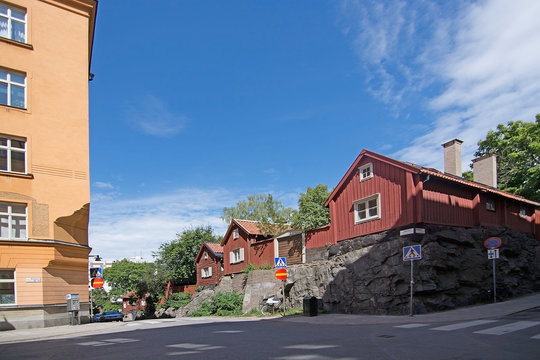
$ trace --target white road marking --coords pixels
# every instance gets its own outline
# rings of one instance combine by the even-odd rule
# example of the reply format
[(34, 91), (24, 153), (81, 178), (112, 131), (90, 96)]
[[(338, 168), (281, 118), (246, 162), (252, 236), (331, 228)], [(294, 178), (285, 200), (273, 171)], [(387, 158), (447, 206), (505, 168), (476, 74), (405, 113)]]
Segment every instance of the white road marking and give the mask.
[(294, 345), (283, 347), (286, 349), (292, 349), (311, 350), (315, 350), (331, 348), (339, 347), (339, 345), (330, 345), (304, 344), (297, 344), (299, 345)]
[(521, 330), (539, 325), (540, 325), (540, 321), (520, 321), (512, 323), (496, 327), (490, 328), (483, 330), (473, 332), (479, 334), (498, 335), (503, 335), (512, 332)]
[(400, 328), (416, 328), (421, 327), (428, 326), (428, 324), (416, 323), (410, 323), (412, 324), (407, 324), (395, 326), (393, 327)]
[(476, 321), (472, 321), (460, 323), (444, 326), (433, 328), (431, 330), (447, 331), (451, 331), (481, 325), (482, 325), (495, 322), (498, 320), (474, 320)]

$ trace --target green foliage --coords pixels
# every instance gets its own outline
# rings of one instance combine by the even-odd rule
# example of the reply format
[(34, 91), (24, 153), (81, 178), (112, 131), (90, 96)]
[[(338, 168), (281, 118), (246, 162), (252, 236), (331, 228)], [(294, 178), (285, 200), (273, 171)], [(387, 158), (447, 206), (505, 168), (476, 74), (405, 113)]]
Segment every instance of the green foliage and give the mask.
[(110, 300), (110, 295), (102, 288), (94, 289), (90, 290), (90, 296), (92, 300), (92, 313), (95, 314), (100, 312), (100, 310), (105, 311), (114, 310), (118, 310), (121, 306), (117, 303), (112, 303)]
[(462, 173), (462, 177), (466, 179), (467, 180), (472, 181), (474, 180), (474, 176), (472, 171), (466, 171)]
[(188, 293), (174, 293), (169, 296), (169, 298), (165, 300), (164, 304), (161, 306), (164, 308), (168, 308), (170, 307), (178, 309), (179, 308), (187, 305), (191, 300), (191, 295)]
[(485, 139), (478, 142), (478, 149), (474, 156), (481, 156), (489, 154), (497, 154), (498, 187), (503, 190), (519, 195), (534, 201), (540, 202), (540, 114), (537, 114), (535, 122), (511, 121), (507, 125), (499, 124), (496, 131), (489, 131)]
[(111, 267), (103, 270), (103, 276), (105, 281), (110, 285), (112, 289), (109, 294), (111, 296), (120, 297), (130, 291), (135, 291), (143, 278), (147, 278), (153, 276), (155, 269), (155, 265), (152, 263), (137, 263), (131, 262), (126, 259), (120, 261), (114, 262)]
[(200, 306), (198, 310), (192, 313), (192, 316), (196, 317), (205, 316), (238, 316), (242, 314), (242, 307), (243, 297), (239, 294), (234, 291), (233, 292), (223, 293), (219, 293), (215, 295), (208, 301), (203, 302)]
[(247, 200), (239, 201), (236, 206), (223, 208), (223, 214), (222, 219), (228, 223), (233, 219), (240, 219), (256, 221), (260, 223), (259, 230), (266, 235), (276, 235), (284, 232), (287, 228), (295, 213), (294, 209), (285, 207), (280, 201), (274, 200), (272, 194), (264, 195), (255, 194), (248, 196)]
[(250, 263), (248, 263), (248, 265), (241, 271), (245, 274), (247, 274), (252, 271), (257, 270), (269, 270), (273, 269), (273, 266), (269, 264), (264, 264), (258, 267)]
[(186, 229), (181, 233), (176, 235), (176, 239), (170, 242), (161, 244), (159, 250), (154, 255), (157, 259), (159, 270), (169, 280), (177, 284), (194, 284), (196, 281), (196, 267), (194, 263), (195, 258), (200, 247), (203, 242), (221, 242), (221, 238), (217, 236), (213, 235), (213, 230), (211, 226), (200, 226), (196, 228)]
[(298, 203), (299, 210), (293, 218), (292, 225), (295, 229), (300, 229), (304, 231), (315, 229), (321, 226), (327, 225), (330, 221), (329, 209), (323, 205), (331, 194), (326, 185), (319, 184), (314, 188), (308, 187), (306, 193), (301, 193)]

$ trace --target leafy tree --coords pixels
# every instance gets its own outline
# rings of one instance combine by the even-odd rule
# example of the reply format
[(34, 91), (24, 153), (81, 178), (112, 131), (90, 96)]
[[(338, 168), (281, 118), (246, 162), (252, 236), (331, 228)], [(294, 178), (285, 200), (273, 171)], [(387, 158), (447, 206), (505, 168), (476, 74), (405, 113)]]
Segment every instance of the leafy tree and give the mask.
[(222, 219), (228, 223), (233, 219), (238, 219), (251, 220), (259, 222), (259, 230), (266, 235), (276, 235), (286, 230), (295, 213), (295, 210), (284, 206), (280, 201), (274, 200), (272, 194), (264, 195), (255, 194), (248, 196), (247, 200), (239, 201), (234, 207), (227, 207), (223, 208), (223, 214)]
[(161, 244), (158, 251), (154, 255), (157, 259), (159, 271), (163, 273), (166, 279), (178, 284), (194, 284), (196, 280), (196, 268), (194, 261), (197, 253), (200, 247), (203, 242), (221, 242), (221, 237), (213, 235), (213, 230), (211, 226), (201, 226), (194, 228), (186, 229), (181, 233), (176, 235), (176, 239), (170, 242)]
[(100, 312), (100, 310), (105, 311), (113, 310), (117, 310), (121, 307), (118, 303), (114, 303), (110, 301), (110, 296), (103, 288), (94, 289), (90, 290), (90, 294), (92, 301), (92, 314), (96, 314)]
[(201, 304), (198, 310), (194, 311), (192, 314), (193, 317), (208, 316), (227, 316), (242, 315), (242, 309), (243, 297), (239, 294), (234, 291), (230, 292), (224, 293), (217, 293), (216, 295), (212, 296), (210, 300), (202, 303)]
[(324, 206), (325, 203), (331, 193), (326, 185), (319, 184), (314, 188), (308, 187), (306, 193), (301, 193), (298, 203), (298, 210), (293, 219), (292, 225), (294, 228), (301, 229), (304, 231), (315, 229), (323, 225), (327, 225), (330, 221), (329, 209)]
[(498, 187), (503, 190), (519, 195), (534, 201), (540, 202), (540, 114), (537, 114), (535, 122), (511, 121), (507, 125), (499, 124), (496, 131), (489, 131), (485, 139), (478, 142), (478, 149), (474, 156), (481, 156), (489, 154), (497, 154)]
[(119, 297), (130, 291), (136, 291), (138, 287), (140, 287), (142, 283), (142, 279), (147, 278), (155, 273), (155, 265), (152, 263), (137, 263), (129, 261), (126, 258), (120, 261), (114, 262), (111, 267), (103, 270), (103, 275), (104, 279), (112, 288), (108, 295), (112, 297)]

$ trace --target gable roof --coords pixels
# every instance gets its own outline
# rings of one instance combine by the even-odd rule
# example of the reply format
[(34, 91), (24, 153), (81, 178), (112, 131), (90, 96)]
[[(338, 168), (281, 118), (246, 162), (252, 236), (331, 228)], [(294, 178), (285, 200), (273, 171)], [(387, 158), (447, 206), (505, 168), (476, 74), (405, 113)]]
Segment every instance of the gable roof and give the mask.
[(202, 255), (205, 249), (209, 250), (209, 251), (214, 257), (218, 258), (222, 258), (223, 254), (223, 249), (220, 243), (203, 242), (200, 247), (195, 258), (194, 263), (197, 263)]
[(363, 149), (354, 161), (350, 167), (337, 185), (329, 196), (324, 205), (324, 206), (328, 207), (331, 200), (333, 200), (338, 193), (339, 193), (346, 183), (351, 176), (356, 172), (361, 161), (365, 157), (381, 161), (403, 169), (407, 171), (416, 173), (419, 170), (411, 164), (399, 161), (374, 152), (367, 150), (368, 149)]
[(387, 157), (365, 149), (363, 149), (330, 195), (324, 204), (327, 208), (330, 203), (344, 187), (348, 180), (357, 170), (361, 161), (365, 157), (381, 161), (413, 173), (421, 173), (440, 178), (452, 182), (504, 197), (513, 200), (537, 207), (540, 207), (540, 203), (536, 202), (514, 194), (483, 184), (436, 170), (431, 168), (424, 167), (411, 163), (404, 162)]

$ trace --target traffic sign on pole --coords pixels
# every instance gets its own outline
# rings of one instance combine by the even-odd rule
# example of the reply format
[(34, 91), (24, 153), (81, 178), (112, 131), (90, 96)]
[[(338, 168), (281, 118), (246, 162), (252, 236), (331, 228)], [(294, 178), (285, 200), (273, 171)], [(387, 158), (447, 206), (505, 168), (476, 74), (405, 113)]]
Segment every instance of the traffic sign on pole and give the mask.
[(484, 247), (489, 250), (490, 249), (495, 249), (499, 248), (502, 244), (502, 242), (501, 238), (497, 237), (490, 237), (484, 241)]
[(285, 268), (287, 267), (286, 258), (284, 257), (276, 257), (275, 260), (275, 268)]
[(99, 288), (103, 287), (104, 281), (102, 278), (97, 278), (97, 277), (92, 279), (91, 284), (92, 288)]
[(277, 269), (275, 273), (275, 277), (279, 280), (287, 280), (287, 270), (284, 268), (280, 268), (282, 269)]
[(421, 245), (411, 245), (413, 246), (409, 246), (403, 247), (403, 261), (418, 260), (422, 259), (421, 250)]
[(488, 259), (498, 259), (499, 257), (499, 249), (489, 249), (488, 252)]

